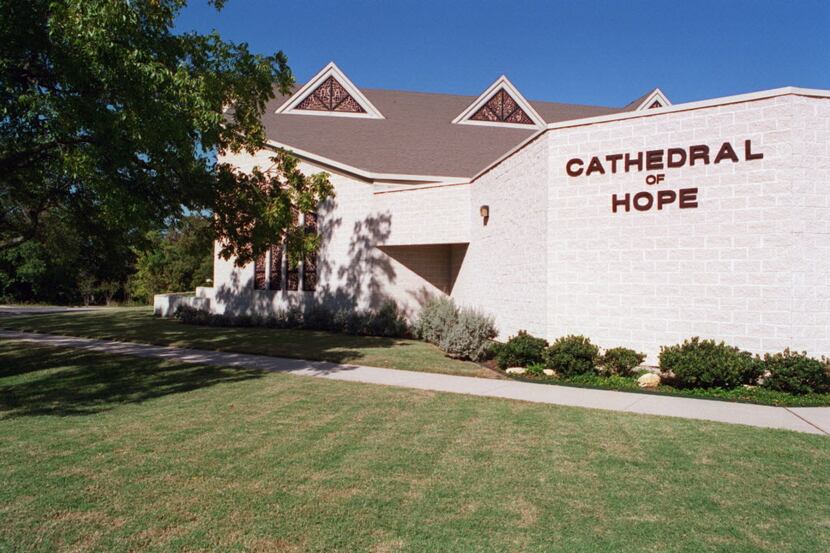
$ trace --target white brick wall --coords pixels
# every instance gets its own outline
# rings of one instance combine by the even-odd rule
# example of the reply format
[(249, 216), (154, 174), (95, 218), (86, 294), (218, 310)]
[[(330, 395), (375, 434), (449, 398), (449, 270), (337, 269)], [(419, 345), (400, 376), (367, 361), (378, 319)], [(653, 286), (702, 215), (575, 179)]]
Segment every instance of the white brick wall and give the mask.
[[(253, 290), (253, 263), (241, 268), (235, 267), (233, 260), (216, 259), (214, 263), (214, 287), (201, 289), (199, 294), (210, 299), (213, 312), (265, 314), (281, 308), (306, 305), (315, 301), (358, 308), (377, 308), (386, 300), (395, 300), (411, 317), (428, 297), (443, 293), (442, 288), (448, 284), (451, 259), (449, 245), (445, 255), (434, 249), (414, 248), (399, 257), (410, 265), (405, 265), (376, 246), (429, 243), (439, 240), (443, 243), (466, 241), (469, 230), (469, 219), (466, 215), (469, 204), (469, 186), (452, 186), (383, 194), (375, 194), (391, 187), (375, 185), (342, 174), (332, 173), (330, 177), (336, 196), (320, 209), (319, 226), (324, 238), (318, 257), (319, 283), (317, 293)], [(244, 170), (249, 170), (256, 165), (263, 169), (270, 165), (268, 152), (264, 151), (254, 156), (240, 155), (223, 158)], [(447, 278), (436, 276), (435, 258), (441, 254), (446, 258)], [(305, 174), (321, 171), (320, 167), (304, 162), (300, 167)], [(419, 264), (416, 268), (422, 272), (426, 270), (425, 278), (412, 269), (413, 263)], [(418, 230), (418, 213), (422, 214), (423, 230)]]
[[(551, 164), (548, 225), (548, 337), (581, 332), (603, 346), (625, 345), (644, 350), (654, 363), (659, 347), (695, 335), (720, 339), (757, 352), (776, 350), (789, 346), (819, 354), (829, 352), (827, 315), (828, 253), (828, 144), (829, 101), (784, 95), (770, 99), (550, 131), (547, 136)], [(648, 187), (644, 182), (646, 171), (569, 178), (564, 169), (569, 158), (704, 144), (716, 149), (724, 140), (740, 146), (749, 138), (755, 151), (764, 152), (765, 159), (651, 171), (666, 174), (666, 183)], [(675, 204), (660, 211), (611, 213), (611, 194), (697, 187), (699, 208), (679, 210)]]
[(459, 184), (406, 188), (400, 187), (395, 190), (375, 192), (372, 199), (372, 208), (377, 212), (394, 214), (394, 219), (390, 229), (390, 234), (385, 243), (389, 245), (466, 243), (470, 241), (470, 184)]
[[(495, 316), (501, 339), (505, 339), (522, 329), (538, 335), (544, 335), (546, 330), (546, 241), (548, 178), (547, 140), (540, 138), (508, 158), (473, 183), (471, 189), (471, 241), (460, 271), (453, 295), (459, 303), (476, 307)], [(490, 216), (486, 226), (478, 213), (481, 205), (489, 206)]]
[[(376, 307), (385, 299), (394, 299), (413, 315), (425, 298), (451, 288), (455, 300), (494, 315), (503, 339), (523, 329), (550, 339), (570, 333), (584, 334), (603, 347), (622, 345), (643, 350), (654, 363), (660, 347), (696, 335), (720, 339), (758, 353), (792, 347), (816, 354), (830, 354), (830, 99), (785, 95), (770, 98), (550, 130), (467, 185), (424, 187), (396, 192), (340, 174), (332, 174), (337, 196), (321, 213), (321, 227), (328, 236), (320, 253), (320, 291), (316, 294), (252, 291), (253, 267), (234, 269), (231, 262), (215, 262), (215, 288), (200, 290), (202, 296), (211, 297), (213, 310), (264, 311), (313, 299), (331, 299), (361, 307)], [(646, 171), (570, 178), (564, 168), (570, 158), (706, 144), (715, 150), (727, 140), (739, 150), (747, 139), (765, 159), (660, 170), (667, 180), (655, 186), (645, 185)], [(611, 195), (697, 187), (699, 208), (678, 210), (676, 203), (660, 211), (611, 213)], [(268, 165), (266, 153), (232, 158), (242, 169)], [(489, 205), (490, 217), (485, 226), (478, 212), (481, 205)], [(464, 246), (399, 247), (467, 242)], [(302, 170), (312, 173), (320, 168), (306, 163)]]

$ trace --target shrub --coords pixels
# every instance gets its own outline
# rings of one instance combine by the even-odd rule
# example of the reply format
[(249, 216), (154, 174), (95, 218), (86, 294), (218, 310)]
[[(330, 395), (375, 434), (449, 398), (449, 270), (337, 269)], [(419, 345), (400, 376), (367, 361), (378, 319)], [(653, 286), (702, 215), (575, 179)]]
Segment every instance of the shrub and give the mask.
[(773, 390), (797, 394), (830, 391), (830, 361), (823, 358), (821, 360), (808, 357), (805, 352), (799, 353), (786, 349), (782, 352), (772, 355), (767, 354), (764, 358), (764, 368), (768, 371), (768, 375), (764, 378), (763, 387)]
[(661, 348), (659, 363), (662, 371), (673, 373), (675, 386), (687, 388), (711, 388), (715, 387), (733, 388), (741, 384), (753, 384), (762, 372), (762, 365), (758, 357), (722, 342), (717, 343), (713, 340), (702, 340), (696, 336), (680, 344)]
[(544, 373), (545, 367), (544, 363), (538, 362), (529, 364), (526, 368), (527, 374), (530, 375), (540, 377), (546, 376)]
[(487, 350), (485, 354), (485, 359), (497, 359), (498, 355), (505, 344), (494, 341), (490, 341), (487, 347)]
[(362, 321), (357, 321), (355, 310), (347, 308), (340, 308), (335, 311), (332, 316), (332, 325), (336, 330), (336, 331), (348, 334), (358, 334), (358, 330), (362, 327)]
[(434, 344), (438, 345), (454, 326), (459, 316), (458, 310), (452, 299), (444, 297), (431, 298), (422, 308), (415, 323), (415, 331), (417, 336), (421, 339)]
[(530, 335), (525, 330), (520, 330), (517, 335), (509, 338), (507, 342), (499, 345), (495, 347), (495, 358), (499, 367), (503, 369), (517, 366), (524, 367), (528, 367), (533, 364), (538, 364), (543, 362), (545, 349), (549, 346), (547, 340)]
[(239, 327), (266, 326), (271, 328), (286, 329), (298, 328), (346, 333), (354, 335), (367, 335), (387, 337), (404, 337), (409, 335), (409, 325), (395, 303), (387, 302), (377, 311), (360, 311), (341, 309), (335, 312), (324, 306), (316, 305), (309, 308), (304, 312), (295, 306), (285, 310), (279, 310), (265, 317), (255, 317), (248, 315), (213, 314), (184, 305), (178, 307), (174, 314), (175, 318), (186, 324), (207, 325), (222, 327)]
[(188, 305), (179, 305), (176, 309), (173, 316), (176, 319), (186, 324), (201, 325), (210, 325), (212, 321), (212, 316), (208, 311), (200, 310)]
[(312, 305), (305, 310), (302, 317), (302, 328), (311, 330), (332, 331), (339, 331), (340, 329), (335, 323), (335, 319), (334, 314), (331, 309), (323, 305)]
[(490, 349), (490, 342), (497, 334), (492, 317), (484, 315), (473, 309), (463, 308), (458, 311), (455, 323), (442, 337), (438, 346), (451, 357), (476, 361), (485, 359)]
[(645, 354), (636, 351), (629, 348), (621, 347), (616, 347), (607, 350), (602, 357), (601, 363), (604, 370), (608, 375), (628, 376), (632, 376), (636, 368), (643, 363), (646, 357)]
[(545, 363), (547, 367), (553, 369), (561, 376), (568, 377), (583, 374), (592, 374), (596, 372), (596, 364), (599, 353), (599, 348), (591, 343), (589, 339), (583, 336), (570, 335), (557, 339), (545, 352)]
[(392, 301), (387, 301), (375, 312), (370, 312), (366, 318), (364, 330), (366, 334), (374, 336), (391, 337), (403, 337), (409, 335), (409, 324), (399, 309), (396, 303)]

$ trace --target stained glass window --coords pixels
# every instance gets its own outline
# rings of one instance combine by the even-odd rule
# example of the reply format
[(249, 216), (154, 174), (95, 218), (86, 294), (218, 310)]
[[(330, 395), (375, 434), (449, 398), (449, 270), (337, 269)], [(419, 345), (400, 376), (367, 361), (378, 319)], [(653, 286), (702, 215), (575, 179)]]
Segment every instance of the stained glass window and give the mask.
[(281, 244), (272, 244), (270, 247), (270, 263), (269, 286), (269, 290), (280, 290), (282, 285), (282, 269), (283, 249), (283, 245)]
[[(306, 255), (303, 261), (303, 291), (315, 291), (318, 281), (317, 258), (317, 253), (315, 251)], [(304, 231), (308, 234), (316, 234), (318, 231), (318, 218), (316, 213), (306, 213), (304, 219)]]
[[(286, 290), (291, 291), (297, 291), (299, 288), (299, 263), (292, 268), (289, 263), (286, 273)], [(293, 206), (291, 210), (292, 216), (292, 225), (297, 225), (299, 221), (299, 210)]]
[(258, 290), (262, 290), (266, 289), (266, 257), (265, 253), (263, 253), (255, 259), (254, 266), (254, 289)]
[(367, 113), (364, 109), (344, 87), (333, 77), (329, 77), (298, 104), (295, 109), (302, 110), (343, 112), (348, 113)]
[(504, 89), (500, 89), (477, 111), (472, 115), (471, 120), (496, 122), (502, 122), (524, 124), (532, 125), (534, 122), (512, 97), (504, 90)]

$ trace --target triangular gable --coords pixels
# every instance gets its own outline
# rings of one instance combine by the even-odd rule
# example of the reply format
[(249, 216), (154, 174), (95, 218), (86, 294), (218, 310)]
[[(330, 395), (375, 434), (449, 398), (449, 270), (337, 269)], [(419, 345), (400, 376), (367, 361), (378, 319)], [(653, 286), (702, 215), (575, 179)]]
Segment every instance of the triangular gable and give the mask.
[(452, 123), (461, 124), (472, 124), (524, 128), (540, 128), (546, 126), (545, 122), (505, 76), (501, 76), (456, 118)]
[(330, 62), (282, 105), (276, 111), (279, 115), (284, 113), (369, 118), (383, 119), (382, 114), (375, 107), (345, 75), (334, 63)]
[(654, 90), (642, 97), (637, 99), (626, 107), (633, 111), (637, 111), (667, 107), (672, 105), (668, 99), (659, 88), (655, 88)]

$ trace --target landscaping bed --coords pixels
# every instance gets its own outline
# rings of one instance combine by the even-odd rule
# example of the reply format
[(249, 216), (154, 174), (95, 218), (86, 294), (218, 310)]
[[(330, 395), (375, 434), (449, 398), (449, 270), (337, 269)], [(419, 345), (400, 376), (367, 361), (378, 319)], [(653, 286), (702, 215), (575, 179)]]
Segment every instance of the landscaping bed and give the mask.
[(584, 336), (568, 336), (557, 339), (553, 344), (521, 331), (505, 343), (494, 345), (492, 365), (502, 370), (506, 376), (523, 381), (580, 387), (790, 407), (830, 406), (830, 361), (824, 358), (817, 359), (789, 350), (761, 357), (715, 341), (693, 338), (680, 344), (661, 348), (659, 369), (650, 371), (641, 368), (645, 355), (622, 346), (603, 351)]
[(760, 387), (725, 389), (721, 388), (699, 389), (684, 389), (662, 384), (654, 388), (641, 388), (636, 381), (640, 374), (631, 377), (611, 376), (592, 376), (563, 378), (559, 377), (537, 376), (530, 374), (524, 375), (505, 375), (515, 380), (535, 383), (608, 390), (612, 390), (653, 395), (673, 396), (787, 407), (817, 407), (830, 406), (830, 393), (820, 393), (797, 395), (765, 389)]

